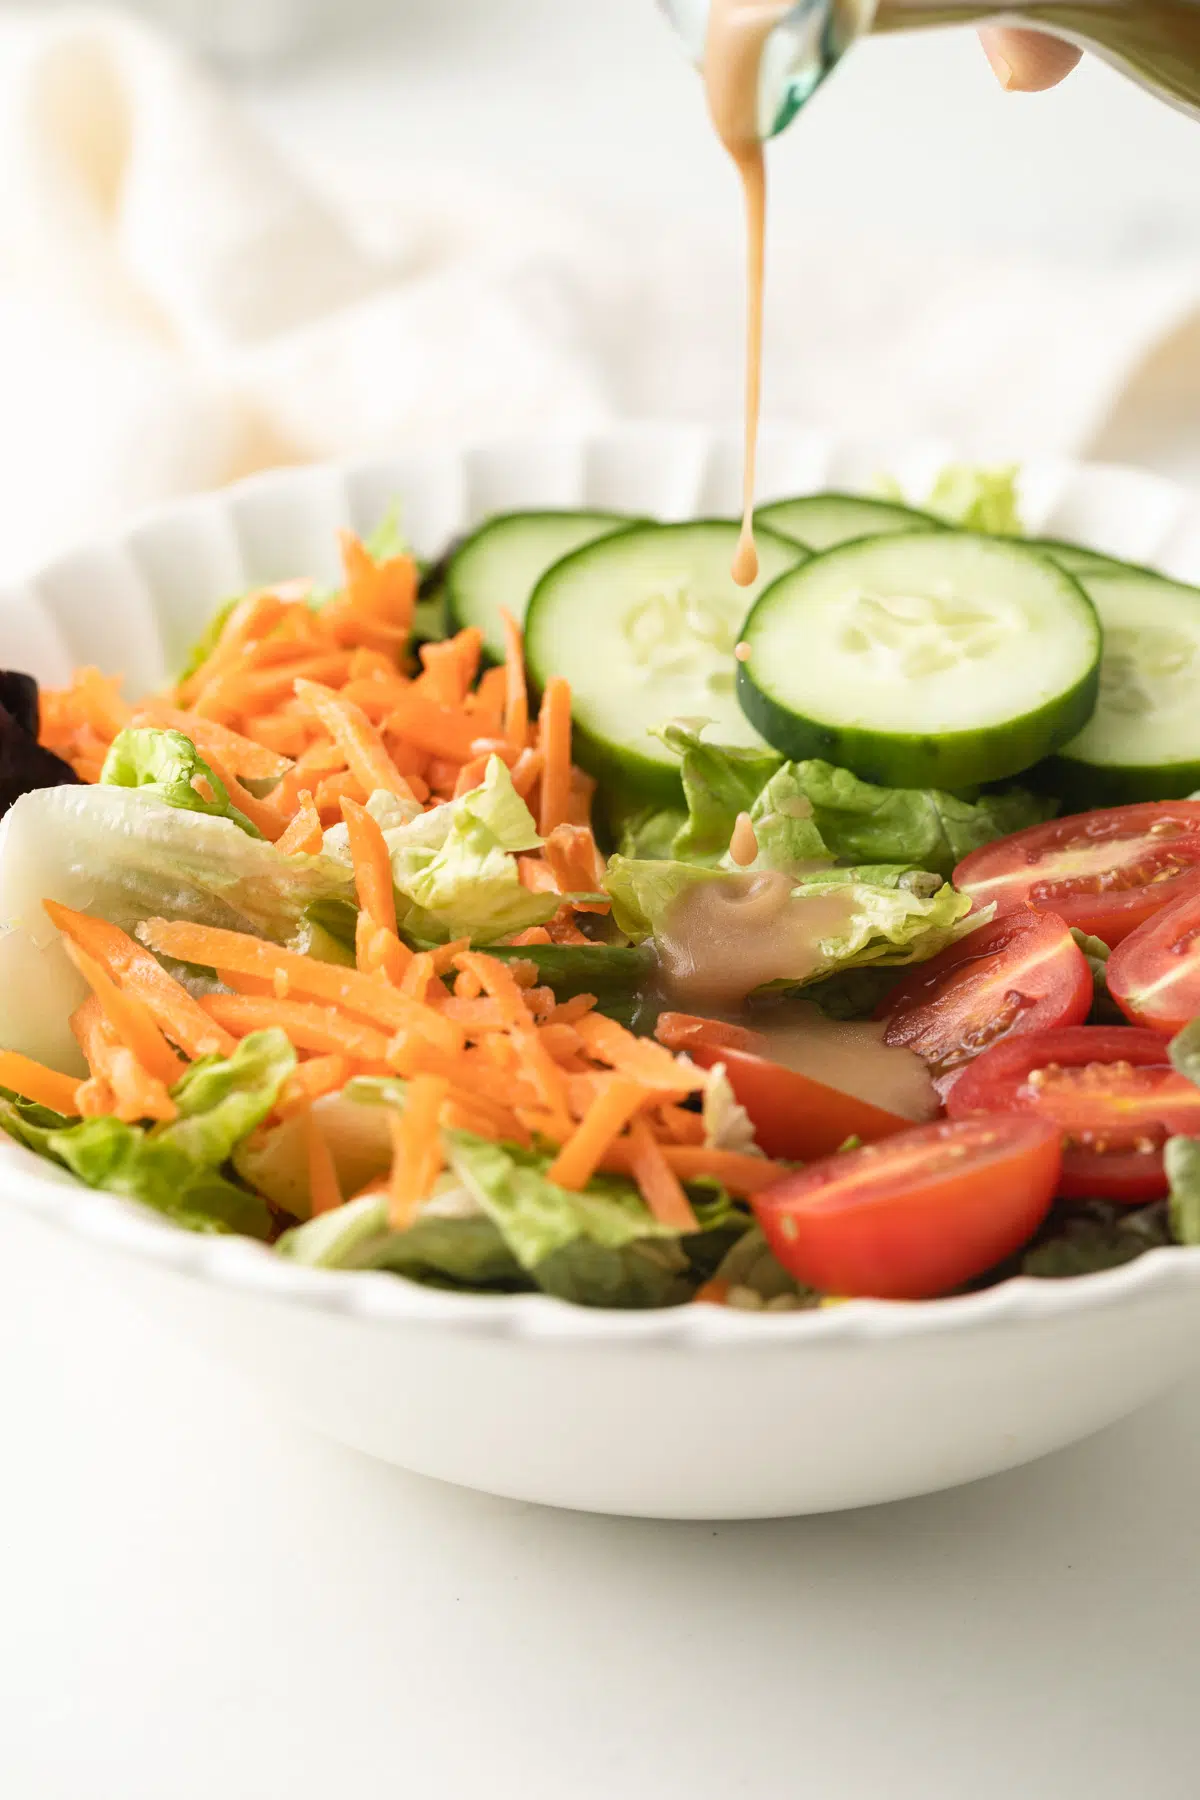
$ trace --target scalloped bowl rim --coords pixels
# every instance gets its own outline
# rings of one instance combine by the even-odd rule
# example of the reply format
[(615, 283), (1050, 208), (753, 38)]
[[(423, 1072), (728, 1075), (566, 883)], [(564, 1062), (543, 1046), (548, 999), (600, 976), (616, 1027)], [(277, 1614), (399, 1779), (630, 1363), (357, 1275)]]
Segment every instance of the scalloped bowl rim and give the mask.
[[(6, 1139), (0, 1142), (0, 1192), (32, 1214), (100, 1247), (175, 1273), (282, 1304), (353, 1317), (376, 1326), (409, 1325), (467, 1334), (610, 1348), (615, 1345), (696, 1350), (765, 1349), (818, 1343), (823, 1347), (968, 1332), (1036, 1320), (1048, 1321), (1200, 1288), (1200, 1247), (1159, 1247), (1114, 1270), (1054, 1281), (1017, 1276), (981, 1292), (918, 1303), (855, 1299), (813, 1311), (766, 1313), (695, 1304), (642, 1311), (588, 1309), (540, 1294), (486, 1296), (428, 1288), (386, 1272), (322, 1270), (302, 1267), (248, 1238), (190, 1233), (121, 1198), (74, 1182), (65, 1172), (52, 1176), (32, 1153)], [(308, 464), (264, 471), (210, 494), (193, 495), (146, 511), (88, 547), (119, 547), (140, 531), (274, 489), (284, 490), (333, 475), (349, 484), (393, 465), (393, 457), (377, 456), (340, 463)], [(1200, 515), (1200, 503), (1176, 485), (1138, 469), (1044, 459), (1038, 466), (1062, 478), (1079, 469), (1176, 496)], [(601, 440), (643, 442), (651, 434), (686, 447), (720, 444), (722, 437), (685, 427), (633, 423), (594, 435)], [(950, 447), (922, 439), (905, 450), (879, 450), (881, 468), (906, 460), (922, 466), (954, 454)], [(784, 430), (784, 435), (817, 446), (827, 441), (821, 433)], [(48, 566), (69, 562), (75, 551)]]

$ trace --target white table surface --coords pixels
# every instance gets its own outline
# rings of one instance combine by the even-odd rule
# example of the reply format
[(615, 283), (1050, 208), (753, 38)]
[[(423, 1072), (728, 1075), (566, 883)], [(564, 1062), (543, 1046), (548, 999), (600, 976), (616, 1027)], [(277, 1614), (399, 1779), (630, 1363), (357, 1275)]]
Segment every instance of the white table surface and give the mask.
[[(370, 1463), (291, 1428), (229, 1378), (129, 1313), (101, 1264), (28, 1221), (0, 1210), (0, 1796), (14, 1800), (650, 1800), (805, 1794), (819, 1800), (1183, 1800), (1196, 1794), (1195, 1647), (1200, 1620), (1200, 1407), (1194, 1383), (1128, 1423), (1056, 1459), (964, 1491), (871, 1513), (767, 1525), (664, 1526), (561, 1515), (459, 1493)], [(258, 85), (258, 109), (283, 138), (335, 158), (491, 157), (492, 168), (594, 206), (653, 219), (667, 189), (699, 219), (711, 202), (712, 152), (695, 130), (694, 101), (642, 0), (420, 0), (383, 43)], [(884, 222), (905, 202), (919, 232), (1112, 257), (1200, 247), (1200, 134), (1095, 71), (1049, 107), (993, 94), (966, 41), (865, 49), (813, 125), (811, 151), (781, 146), (780, 185), (797, 208), (820, 168), (818, 206), (841, 200)]]

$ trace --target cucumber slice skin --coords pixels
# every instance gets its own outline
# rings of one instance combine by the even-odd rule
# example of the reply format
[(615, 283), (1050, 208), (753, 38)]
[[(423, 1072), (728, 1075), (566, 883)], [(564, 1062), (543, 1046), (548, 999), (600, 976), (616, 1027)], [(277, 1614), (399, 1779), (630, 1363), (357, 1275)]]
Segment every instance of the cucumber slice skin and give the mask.
[[(577, 687), (573, 690), (572, 751), (575, 763), (597, 779), (603, 789), (619, 798), (668, 806), (681, 803), (682, 785), (677, 757), (646, 734), (644, 750), (638, 741), (593, 729), (587, 716), (587, 706)], [(712, 518), (656, 525), (633, 525), (581, 548), (548, 569), (534, 592), (526, 619), (526, 653), (531, 685), (540, 692), (551, 675), (571, 672), (560, 668), (548, 642), (550, 617), (556, 608), (557, 592), (597, 552), (620, 556), (620, 546), (651, 532), (659, 544), (700, 532), (720, 531), (720, 567), (729, 567), (741, 528), (734, 521)], [(766, 528), (757, 533), (760, 559), (774, 562), (777, 570), (794, 568), (808, 556), (802, 545)], [(654, 724), (665, 723), (684, 712), (703, 713), (702, 703), (685, 708), (667, 704)], [(751, 741), (745, 722), (741, 720), (740, 740)], [(730, 644), (731, 688), (736, 667)], [(718, 723), (712, 741), (722, 741)]]
[(1077, 579), (1083, 579), (1092, 574), (1127, 573), (1152, 576), (1156, 572), (1145, 566), (1123, 561), (1104, 553), (1064, 540), (1049, 538), (1013, 540), (1047, 557)]
[(934, 515), (900, 503), (832, 490), (770, 503), (756, 510), (755, 523), (791, 538), (816, 554), (864, 537), (921, 530), (940, 531), (948, 529), (947, 523)]
[[(1092, 745), (1082, 746), (1083, 754), (1071, 754), (1071, 744), (1032, 773), (1037, 785), (1060, 796), (1074, 811), (1106, 806), (1187, 798), (1200, 791), (1200, 650), (1196, 651), (1195, 674), (1183, 674), (1184, 689), (1175, 702), (1184, 716), (1184, 735), (1177, 758), (1151, 754), (1139, 761), (1121, 751), (1145, 743), (1145, 734), (1134, 727), (1122, 731), (1117, 717), (1113, 761), (1097, 759)], [(1151, 613), (1164, 605), (1169, 615), (1178, 608), (1182, 629), (1200, 645), (1200, 589), (1123, 564), (1081, 579), (1113, 644), (1116, 631), (1137, 629), (1145, 643), (1155, 628)], [(1102, 686), (1101, 701), (1085, 735), (1104, 737), (1106, 701)], [(1163, 713), (1157, 709), (1150, 713), (1150, 730)]]
[[(884, 787), (933, 788), (959, 792), (1014, 776), (1034, 767), (1077, 735), (1093, 714), (1099, 693), (1101, 634), (1095, 608), (1078, 581), (1056, 569), (1061, 578), (1060, 592), (1090, 613), (1094, 634), (1092, 659), (1082, 667), (1077, 680), (1026, 713), (989, 727), (911, 734), (858, 723), (840, 723), (799, 714), (763, 688), (754, 675), (754, 657), (738, 665), (738, 697), (749, 720), (774, 748), (791, 760), (819, 758), (849, 769), (862, 779)], [(785, 585), (835, 558), (856, 557), (873, 546), (927, 540), (928, 534), (911, 534), (905, 539), (891, 535), (837, 547), (784, 576), (761, 594), (742, 632), (754, 651), (755, 621), (779, 604)], [(1009, 541), (950, 531), (946, 534), (947, 546), (968, 540), (999, 547)], [(1044, 570), (1045, 559), (1015, 544), (1010, 548)], [(797, 639), (802, 642), (802, 625), (797, 624)]]
[[(485, 657), (494, 662), (503, 662), (505, 649), (498, 613), (500, 606), (507, 605), (519, 624), (523, 622), (534, 587), (549, 567), (574, 550), (643, 521), (630, 516), (595, 510), (543, 509), (492, 515), (454, 547), (444, 570), (445, 611), (452, 631), (477, 626), (483, 631)], [(481, 600), (475, 589), (475, 569), (480, 560), (502, 552), (504, 538), (528, 532), (545, 534), (552, 542), (552, 552), (541, 563), (522, 601), (513, 594), (494, 603), (486, 592)], [(571, 533), (572, 524), (578, 528), (577, 536)]]

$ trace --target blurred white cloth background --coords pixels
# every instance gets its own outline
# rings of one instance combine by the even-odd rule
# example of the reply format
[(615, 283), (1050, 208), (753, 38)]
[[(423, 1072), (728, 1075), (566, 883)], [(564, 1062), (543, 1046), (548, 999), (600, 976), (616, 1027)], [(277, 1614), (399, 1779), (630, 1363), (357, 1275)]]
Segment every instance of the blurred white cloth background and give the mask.
[[(650, 245), (549, 213), (477, 180), (431, 180), (427, 164), (391, 188), (333, 203), (285, 165), (221, 88), (153, 34), (111, 13), (7, 16), (0, 30), (0, 475), (5, 501), (0, 570), (6, 574), (159, 500), (279, 462), (605, 418), (616, 412), (727, 419), (737, 408), (740, 270), (695, 239), (664, 232)], [(1156, 433), (1175, 434), (1200, 386), (1200, 275), (1189, 268), (1125, 274), (1050, 274), (1045, 267), (847, 242), (774, 275), (802, 300), (774, 325), (768, 413), (863, 436), (935, 430), (981, 456), (1106, 448), (1116, 416), (1122, 444), (1155, 446)]]

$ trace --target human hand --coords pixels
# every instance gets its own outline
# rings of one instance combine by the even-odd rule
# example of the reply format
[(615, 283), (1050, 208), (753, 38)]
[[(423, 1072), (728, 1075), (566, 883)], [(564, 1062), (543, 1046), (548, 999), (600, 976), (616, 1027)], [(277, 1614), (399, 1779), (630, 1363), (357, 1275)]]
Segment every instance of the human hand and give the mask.
[(985, 53), (1002, 87), (1012, 92), (1038, 92), (1057, 85), (1077, 65), (1082, 53), (1077, 48), (1045, 33), (1015, 28), (991, 28), (980, 32)]

